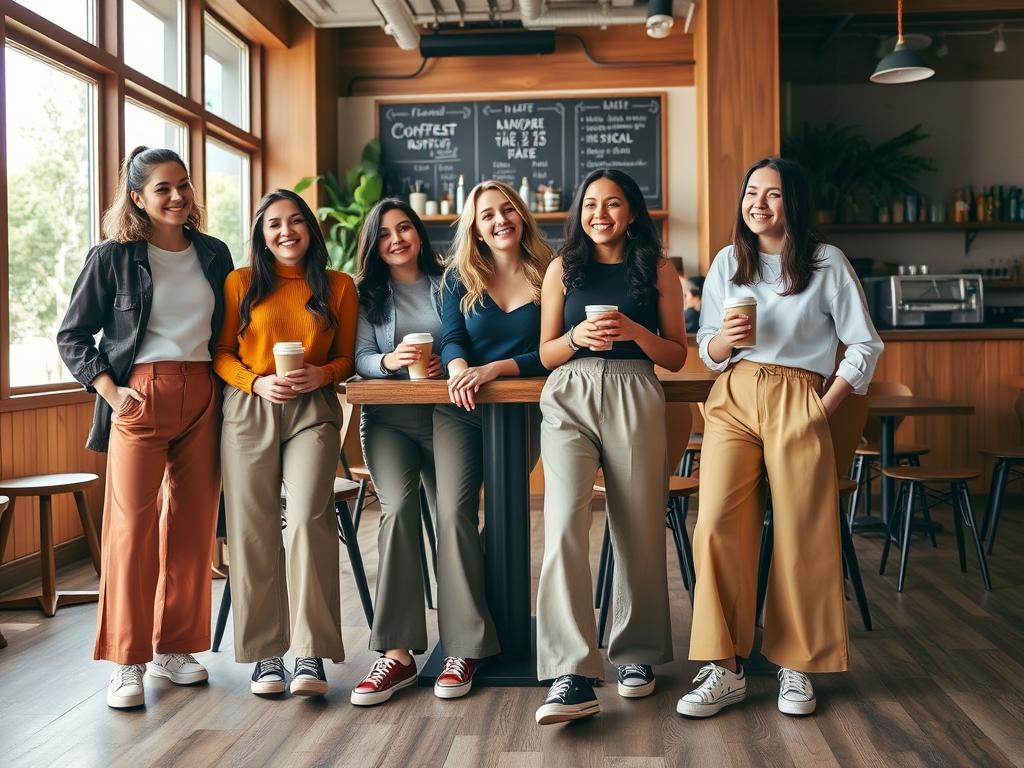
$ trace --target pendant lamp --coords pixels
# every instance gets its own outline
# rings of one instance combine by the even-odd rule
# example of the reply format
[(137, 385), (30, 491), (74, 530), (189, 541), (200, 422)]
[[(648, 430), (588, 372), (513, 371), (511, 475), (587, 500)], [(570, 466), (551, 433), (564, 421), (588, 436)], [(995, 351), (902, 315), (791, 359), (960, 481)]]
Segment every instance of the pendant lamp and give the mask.
[(893, 52), (883, 58), (878, 64), (870, 79), (873, 82), (885, 84), (897, 84), (914, 82), (926, 79), (934, 75), (934, 70), (927, 66), (922, 57), (907, 46), (903, 35), (902, 20), (903, 0), (898, 0), (897, 20), (898, 24), (898, 40)]

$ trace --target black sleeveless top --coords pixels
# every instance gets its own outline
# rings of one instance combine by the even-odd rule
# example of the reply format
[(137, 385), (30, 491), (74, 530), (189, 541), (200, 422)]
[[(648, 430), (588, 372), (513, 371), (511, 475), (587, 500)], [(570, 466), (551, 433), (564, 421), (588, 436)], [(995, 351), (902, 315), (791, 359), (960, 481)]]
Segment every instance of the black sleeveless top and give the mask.
[[(658, 334), (658, 306), (656, 300), (642, 306), (628, 294), (624, 279), (624, 263), (606, 264), (593, 261), (587, 268), (586, 284), (583, 289), (569, 289), (565, 295), (563, 315), (563, 333), (586, 320), (585, 306), (593, 304), (608, 304), (618, 306), (620, 312), (654, 333)], [(573, 358), (594, 357), (609, 359), (649, 359), (636, 342), (632, 341), (615, 341), (611, 350), (595, 352), (583, 347), (573, 354)]]

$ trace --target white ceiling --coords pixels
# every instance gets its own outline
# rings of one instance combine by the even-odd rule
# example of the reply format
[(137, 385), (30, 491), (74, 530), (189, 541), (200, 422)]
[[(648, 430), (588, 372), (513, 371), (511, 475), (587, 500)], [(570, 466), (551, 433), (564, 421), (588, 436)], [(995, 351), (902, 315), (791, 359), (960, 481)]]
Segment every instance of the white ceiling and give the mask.
[[(405, 4), (417, 24), (430, 25), (438, 23), (505, 21), (515, 21), (520, 19), (519, 4), (517, 0), (406, 0)], [(319, 27), (350, 27), (383, 26), (382, 20), (372, 0), (289, 0), (310, 22)], [(604, 6), (612, 8), (631, 8), (637, 5), (646, 7), (646, 0), (544, 0), (544, 12), (597, 10)], [(690, 2), (674, 1), (673, 16), (685, 15)]]

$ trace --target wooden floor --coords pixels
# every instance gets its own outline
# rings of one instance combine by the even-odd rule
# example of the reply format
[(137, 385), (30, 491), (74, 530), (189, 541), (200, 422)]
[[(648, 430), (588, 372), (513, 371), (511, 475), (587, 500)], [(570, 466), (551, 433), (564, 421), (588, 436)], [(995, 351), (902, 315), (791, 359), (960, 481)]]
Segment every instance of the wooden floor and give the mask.
[[(325, 700), (263, 699), (248, 693), (249, 665), (234, 664), (229, 630), (223, 651), (198, 656), (210, 671), (210, 684), (190, 689), (146, 677), (147, 707), (129, 712), (110, 710), (104, 700), (110, 665), (91, 660), (96, 606), (71, 606), (47, 620), (38, 612), (0, 612), (0, 627), (11, 645), (0, 651), (0, 766), (13, 767), (158, 766), (440, 766), (660, 768), (670, 766), (1024, 766), (1024, 507), (1019, 496), (1005, 513), (995, 554), (990, 559), (994, 592), (985, 593), (974, 554), (968, 554), (968, 574), (960, 574), (949, 512), (932, 513), (950, 531), (940, 535), (937, 550), (915, 536), (906, 591), (900, 596), (895, 590), (895, 560), (884, 578), (877, 575), (881, 538), (856, 537), (875, 625), (873, 633), (864, 631), (855, 602), (848, 602), (854, 665), (852, 674), (815, 676), (819, 702), (816, 715), (799, 720), (778, 713), (775, 677), (750, 678), (747, 701), (707, 721), (683, 720), (674, 709), (698, 668), (686, 659), (691, 611), (670, 549), (670, 581), (676, 661), (658, 668), (658, 691), (647, 699), (627, 701), (616, 695), (613, 669), (606, 665), (606, 685), (598, 690), (602, 714), (578, 723), (540, 728), (532, 717), (545, 692), (540, 688), (474, 690), (464, 699), (442, 702), (428, 689), (406, 689), (385, 705), (369, 708), (351, 707), (347, 697), (374, 660), (346, 558), (342, 556), (344, 629), (349, 661), (326, 668), (331, 690)], [(376, 570), (376, 510), (368, 510), (359, 539), (372, 585)], [(84, 563), (58, 574), (61, 586), (84, 588), (96, 579)], [(539, 512), (532, 525), (535, 587), (542, 542)], [(604, 516), (594, 514), (591, 548), (596, 556)], [(430, 639), (436, 639), (436, 614), (429, 612)], [(214, 606), (218, 604), (223, 582), (214, 582)]]

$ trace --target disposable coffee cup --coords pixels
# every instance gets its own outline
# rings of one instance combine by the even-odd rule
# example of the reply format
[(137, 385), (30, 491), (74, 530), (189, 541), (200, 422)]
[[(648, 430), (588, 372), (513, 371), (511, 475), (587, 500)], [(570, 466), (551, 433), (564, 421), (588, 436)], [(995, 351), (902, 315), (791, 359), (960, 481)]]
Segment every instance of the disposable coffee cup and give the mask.
[(738, 347), (752, 347), (756, 345), (757, 322), (757, 308), (756, 297), (746, 296), (727, 299), (723, 302), (724, 310), (723, 322), (731, 317), (739, 314), (746, 315), (749, 321), (750, 329), (746, 337), (733, 346)]
[(405, 336), (401, 342), (415, 346), (419, 349), (420, 353), (419, 359), (408, 367), (410, 379), (425, 379), (429, 377), (429, 371), (433, 342), (433, 336), (429, 333), (413, 333)]
[(276, 371), (277, 375), (283, 377), (288, 372), (302, 369), (304, 362), (304, 348), (301, 342), (279, 342), (274, 345), (273, 352), (275, 359)]
[[(608, 313), (618, 311), (618, 305), (596, 304), (594, 305), (585, 305), (585, 312), (588, 321), (593, 321), (602, 316)], [(609, 342), (608, 349), (612, 348), (614, 342)], [(608, 350), (599, 350), (603, 352)]]

